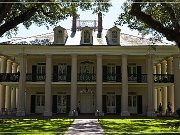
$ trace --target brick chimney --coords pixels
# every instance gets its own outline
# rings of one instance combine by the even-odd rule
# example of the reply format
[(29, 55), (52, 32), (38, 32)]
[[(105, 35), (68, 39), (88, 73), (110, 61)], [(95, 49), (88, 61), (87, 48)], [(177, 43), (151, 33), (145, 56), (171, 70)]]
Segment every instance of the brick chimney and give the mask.
[(100, 11), (98, 14), (98, 33), (101, 33), (102, 31), (102, 13)]
[(73, 14), (72, 27), (72, 32), (76, 32), (77, 26), (76, 22), (77, 20), (77, 15), (75, 14)]

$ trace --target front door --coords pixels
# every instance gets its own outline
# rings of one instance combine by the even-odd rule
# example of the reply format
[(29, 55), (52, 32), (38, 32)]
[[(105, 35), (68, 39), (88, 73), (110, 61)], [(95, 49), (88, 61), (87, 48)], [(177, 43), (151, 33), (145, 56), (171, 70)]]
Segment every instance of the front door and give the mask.
[(136, 114), (137, 114), (137, 96), (135, 95), (129, 95), (128, 98), (128, 107), (129, 113)]
[(86, 94), (81, 94), (80, 99), (80, 113), (94, 113), (95, 111), (94, 95), (95, 94), (88, 93), (84, 93)]
[(43, 113), (44, 111), (45, 100), (45, 96), (43, 95), (36, 95), (36, 105), (35, 112), (38, 113)]
[(67, 101), (67, 96), (65, 95), (58, 95), (57, 98), (57, 113), (66, 113)]
[(107, 97), (107, 113), (116, 113), (116, 95), (114, 94), (108, 94)]

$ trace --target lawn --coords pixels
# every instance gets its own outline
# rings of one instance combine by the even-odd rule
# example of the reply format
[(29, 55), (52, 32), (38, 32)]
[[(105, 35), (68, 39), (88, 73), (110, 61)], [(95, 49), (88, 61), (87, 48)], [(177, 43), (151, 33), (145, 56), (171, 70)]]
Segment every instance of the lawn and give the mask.
[(67, 129), (73, 121), (73, 119), (0, 119), (0, 135), (5, 135), (9, 134), (14, 135), (19, 135), (21, 134), (26, 135), (24, 134), (32, 135), (46, 135), (57, 134), (57, 133), (54, 132), (59, 132), (58, 134), (59, 134), (62, 135)]
[(99, 122), (103, 129), (106, 134), (127, 134), (170, 134), (175, 132), (175, 134), (180, 134), (180, 120), (172, 119), (174, 120), (160, 119), (100, 119)]

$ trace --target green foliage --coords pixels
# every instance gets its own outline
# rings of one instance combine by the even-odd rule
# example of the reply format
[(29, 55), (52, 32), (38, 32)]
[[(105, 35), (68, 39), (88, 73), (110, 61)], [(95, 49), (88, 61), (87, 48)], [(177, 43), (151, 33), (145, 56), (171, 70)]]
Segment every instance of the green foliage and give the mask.
[(104, 131), (107, 135), (110, 134), (126, 134), (124, 133), (131, 134), (157, 134), (161, 133), (162, 134), (164, 133), (169, 134), (173, 132), (174, 133), (180, 132), (180, 120), (176, 120), (160, 119), (102, 119), (99, 121)]
[[(78, 9), (87, 10), (93, 10), (94, 13), (101, 12), (108, 12), (108, 8), (112, 5), (109, 2), (109, 0), (97, 0), (93, 1), (89, 0), (62, 0), (62, 2), (58, 2), (55, 0), (38, 0), (35, 2), (32, 0), (16, 0), (16, 3), (9, 3), (3, 2), (5, 3), (0, 3), (0, 9), (2, 12), (2, 14), (0, 14), (0, 36), (1, 36), (6, 32), (7, 35), (11, 35), (13, 31), (17, 32), (18, 28), (18, 24), (23, 23), (23, 24), (27, 29), (34, 23), (38, 26), (40, 26), (45, 25), (48, 29), (48, 26), (56, 25), (60, 20), (63, 20), (70, 16), (74, 15), (72, 14), (77, 14)], [(20, 16), (25, 15), (25, 17)], [(17, 18), (21, 17), (21, 19)]]
[[(132, 11), (132, 5), (139, 4), (140, 4), (141, 10), (141, 11), (147, 15), (148, 15), (154, 20), (160, 23), (165, 28), (167, 28), (171, 30), (179, 31), (180, 19), (180, 13), (179, 15), (180, 9), (180, 0), (127, 0), (123, 5), (121, 8), (123, 9), (123, 13), (120, 14), (117, 21), (116, 20), (116, 24), (122, 26), (125, 24), (127, 24), (130, 29), (138, 30), (142, 35), (146, 35), (151, 34), (156, 38), (158, 39), (162, 37), (163, 36), (167, 37), (167, 35), (163, 35), (165, 34), (158, 30), (154, 30), (153, 21), (150, 25), (145, 22), (145, 21), (137, 19), (138, 18), (131, 13), (132, 12), (134, 12), (135, 10)], [(167, 39), (170, 40), (172, 39)]]

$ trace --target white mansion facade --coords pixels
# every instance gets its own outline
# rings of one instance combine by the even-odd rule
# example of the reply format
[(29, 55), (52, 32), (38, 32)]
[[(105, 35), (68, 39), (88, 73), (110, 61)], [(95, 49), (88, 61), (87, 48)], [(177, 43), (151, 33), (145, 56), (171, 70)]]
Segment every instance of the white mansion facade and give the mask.
[(156, 112), (161, 102), (164, 114), (167, 108), (167, 103), (170, 102), (172, 107), (173, 112), (180, 107), (180, 56), (178, 47), (174, 45), (163, 43), (159, 41), (153, 42), (147, 39), (142, 38), (120, 33), (120, 29), (115, 26), (107, 30), (102, 28), (102, 21), (101, 13), (98, 14), (98, 27), (89, 25), (97, 21), (78, 21), (73, 16), (72, 29), (68, 30), (59, 26), (54, 29), (54, 33), (51, 33), (27, 38), (15, 39), (5, 43), (0, 43), (0, 115), (14, 113), (18, 116), (40, 113), (45, 116), (51, 116), (57, 114), (69, 113), (76, 109), (79, 114), (88, 113), (95, 113), (97, 109), (105, 114), (118, 114), (122, 116), (128, 116), (132, 114), (140, 114), (150, 116), (154, 116), (154, 112)]

